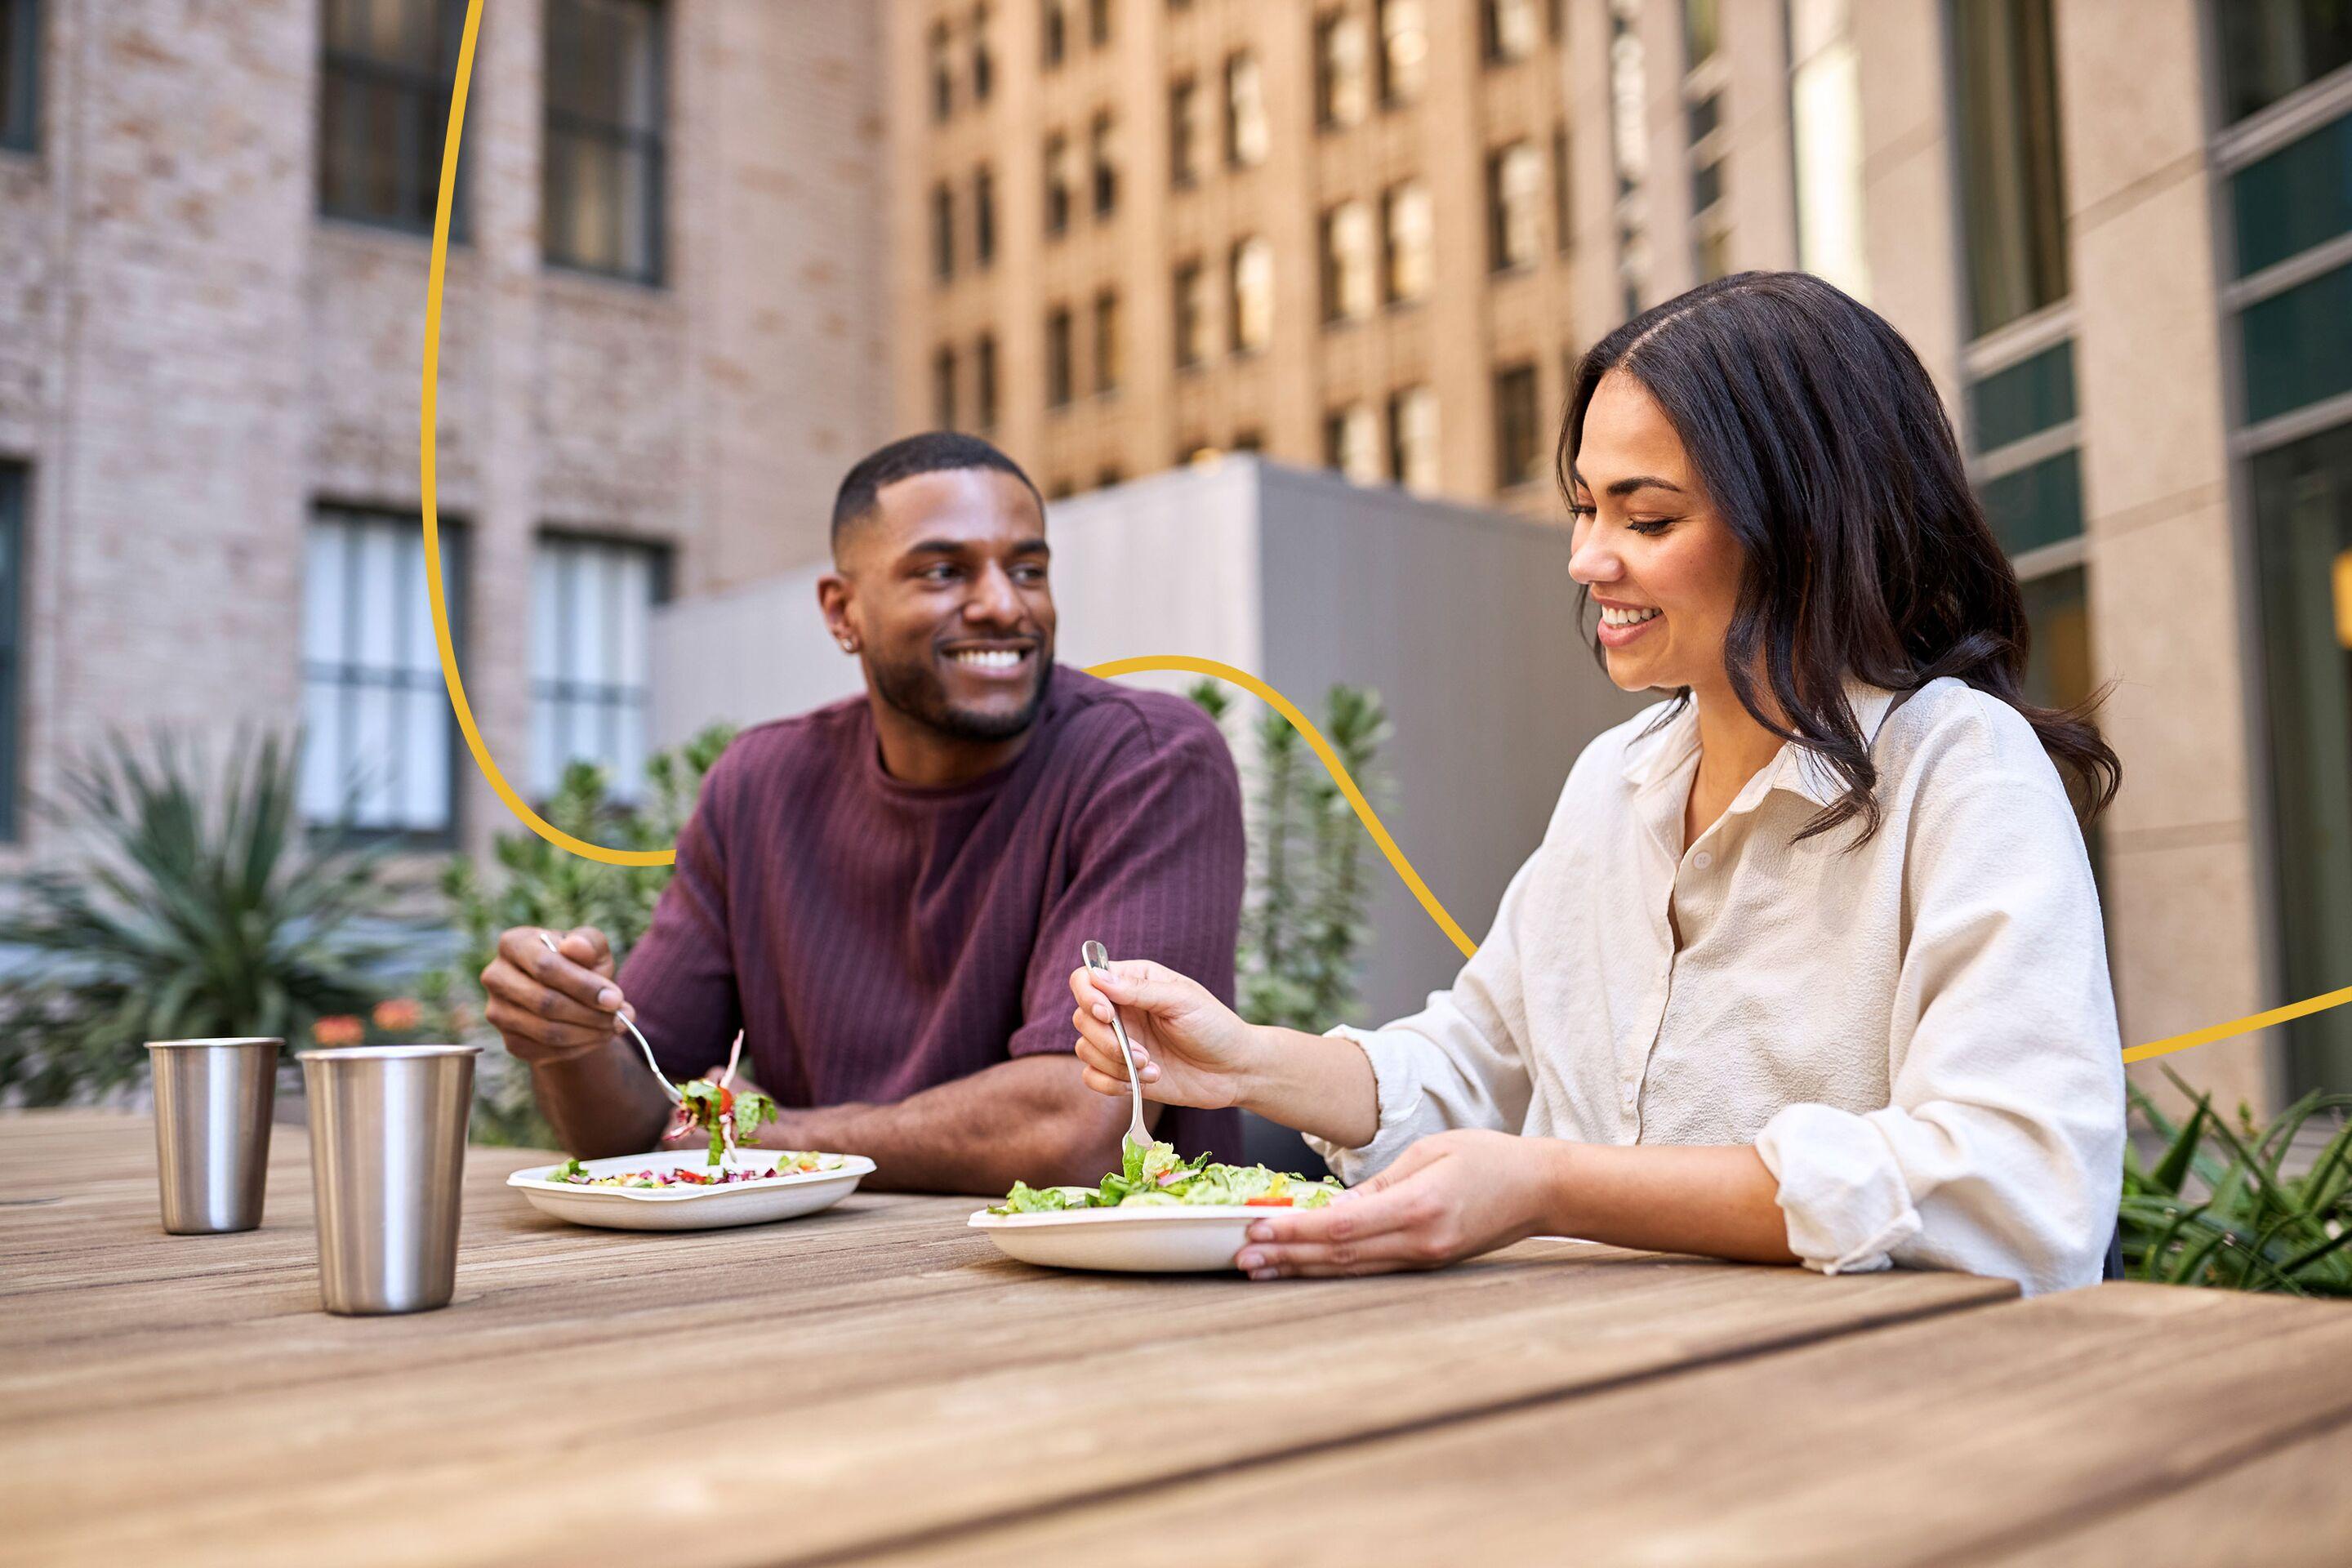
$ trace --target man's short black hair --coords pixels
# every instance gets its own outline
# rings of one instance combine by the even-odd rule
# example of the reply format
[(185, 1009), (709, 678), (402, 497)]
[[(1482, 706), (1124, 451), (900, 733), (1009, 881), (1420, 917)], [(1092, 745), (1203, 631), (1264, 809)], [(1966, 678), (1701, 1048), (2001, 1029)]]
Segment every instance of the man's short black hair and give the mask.
[(994, 469), (1017, 479), (1037, 499), (1041, 512), (1045, 504), (1040, 491), (1021, 467), (995, 446), (978, 437), (952, 431), (928, 431), (895, 440), (864, 458), (849, 470), (837, 491), (831, 520), (831, 542), (837, 553), (846, 530), (876, 510), (880, 489), (902, 479), (929, 473), (975, 468)]

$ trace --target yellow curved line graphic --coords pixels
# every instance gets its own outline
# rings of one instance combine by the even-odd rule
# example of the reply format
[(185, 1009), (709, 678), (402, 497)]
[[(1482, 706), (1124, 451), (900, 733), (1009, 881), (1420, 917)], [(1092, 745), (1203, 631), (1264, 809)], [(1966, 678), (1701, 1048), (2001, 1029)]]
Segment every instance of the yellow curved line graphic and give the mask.
[[(550, 824), (525, 802), (499, 769), (480, 734), (463, 685), (446, 614), (438, 534), (436, 469), (437, 382), (444, 285), (456, 173), (483, 2), (468, 0), (450, 107), (433, 230), (425, 318), (421, 399), (421, 502), (427, 584), (439, 660), (449, 699), (468, 751), (496, 795), (518, 820), (552, 845), (589, 859), (615, 866), (644, 867), (674, 864), (676, 850), (622, 850), (586, 842)], [(1283, 715), (1306, 738), (1381, 852), (1427, 914), (1467, 959), (1477, 948), (1404, 856), (1323, 735), (1291, 701), (1258, 677), (1228, 664), (1185, 656), (1146, 656), (1096, 664), (1087, 672), (1106, 679), (1148, 671), (1192, 673), (1223, 679), (1247, 690)], [(2123, 1059), (2132, 1063), (2224, 1040), (2352, 1002), (2351, 986), (2297, 1003), (2126, 1049)]]
[(1111, 661), (1089, 667), (1087, 673), (1106, 679), (1148, 671), (1174, 671), (1215, 677), (1243, 688), (1279, 712), (1307, 742), (1388, 861), (1425, 911), (1467, 959), (1475, 953), (1476, 945), (1440, 902), (1398, 846), (1340, 761), (1330, 743), (1292, 701), (1257, 676), (1223, 662), (1186, 656), (1147, 656)]

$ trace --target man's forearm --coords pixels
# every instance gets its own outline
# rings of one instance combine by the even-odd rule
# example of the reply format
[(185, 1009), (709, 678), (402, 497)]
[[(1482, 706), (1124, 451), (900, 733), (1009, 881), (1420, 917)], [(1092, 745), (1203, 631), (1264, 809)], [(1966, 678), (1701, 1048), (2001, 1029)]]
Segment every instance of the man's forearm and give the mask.
[(668, 1103), (634, 1047), (615, 1036), (599, 1047), (557, 1060), (532, 1064), (534, 1095), (563, 1149), (580, 1158), (593, 1158), (645, 1152), (656, 1148), (670, 1112)]
[(1118, 1166), (1128, 1110), (1084, 1089), (1075, 1057), (1044, 1056), (1015, 1058), (890, 1104), (855, 1103), (783, 1110), (778, 1122), (761, 1131), (758, 1141), (764, 1146), (852, 1152), (874, 1159), (878, 1169), (867, 1184), (884, 1189), (999, 1195), (1014, 1183), (1092, 1184)]

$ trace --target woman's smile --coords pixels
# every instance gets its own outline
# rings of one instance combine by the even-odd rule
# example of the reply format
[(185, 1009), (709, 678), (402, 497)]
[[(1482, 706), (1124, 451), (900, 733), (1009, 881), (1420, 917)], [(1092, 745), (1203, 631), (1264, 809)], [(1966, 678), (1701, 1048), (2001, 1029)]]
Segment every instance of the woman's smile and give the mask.
[(1611, 649), (1625, 647), (1652, 629), (1663, 617), (1663, 613), (1658, 607), (1624, 605), (1595, 598), (1601, 613), (1601, 623), (1596, 635), (1602, 646)]

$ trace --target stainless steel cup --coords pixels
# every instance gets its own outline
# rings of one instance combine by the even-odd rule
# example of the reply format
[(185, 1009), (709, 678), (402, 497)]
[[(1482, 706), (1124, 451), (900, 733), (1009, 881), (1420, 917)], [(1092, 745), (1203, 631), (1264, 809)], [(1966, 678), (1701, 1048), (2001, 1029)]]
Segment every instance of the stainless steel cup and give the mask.
[(239, 1037), (147, 1042), (153, 1084), (162, 1219), (165, 1232), (180, 1236), (255, 1230), (261, 1220), (279, 1038)]
[(477, 1046), (415, 1045), (310, 1050), (299, 1053), (308, 1095), (322, 1307), (338, 1314), (405, 1313), (444, 1307), (453, 1296), (464, 1163)]

